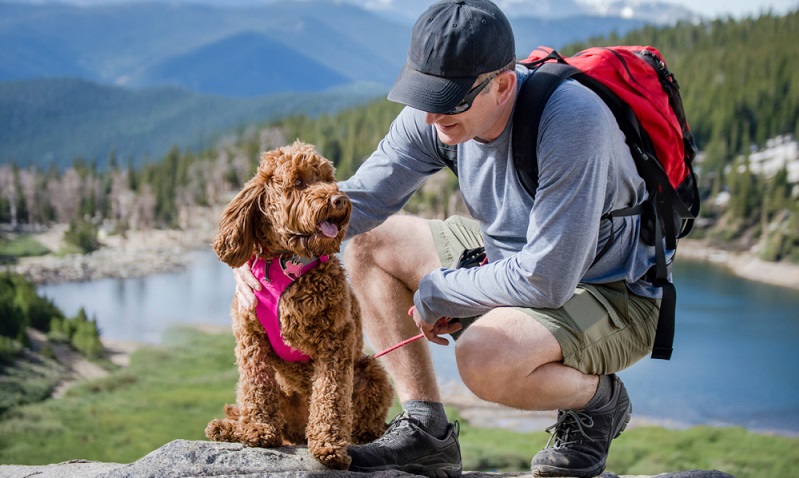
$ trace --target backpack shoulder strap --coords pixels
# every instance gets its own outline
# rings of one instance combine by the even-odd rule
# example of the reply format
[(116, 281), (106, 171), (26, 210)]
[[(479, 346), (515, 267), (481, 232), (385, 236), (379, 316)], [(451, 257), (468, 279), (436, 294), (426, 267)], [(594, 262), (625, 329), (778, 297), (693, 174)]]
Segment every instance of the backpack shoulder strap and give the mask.
[(522, 84), (517, 98), (514, 112), (512, 136), (512, 152), (516, 171), (520, 181), (528, 193), (534, 198), (538, 183), (538, 167), (536, 150), (539, 126), (545, 105), (560, 83), (566, 79), (580, 73), (579, 69), (564, 63), (543, 63), (534, 70)]
[[(539, 125), (545, 105), (559, 84), (564, 80), (580, 73), (580, 70), (565, 63), (544, 63), (534, 68), (534, 72), (522, 83), (516, 103), (513, 120), (512, 141), (512, 151), (517, 174), (526, 191), (534, 198), (538, 183), (538, 170), (536, 149)], [(457, 146), (444, 144), (436, 134), (437, 152), (444, 163), (457, 175)]]

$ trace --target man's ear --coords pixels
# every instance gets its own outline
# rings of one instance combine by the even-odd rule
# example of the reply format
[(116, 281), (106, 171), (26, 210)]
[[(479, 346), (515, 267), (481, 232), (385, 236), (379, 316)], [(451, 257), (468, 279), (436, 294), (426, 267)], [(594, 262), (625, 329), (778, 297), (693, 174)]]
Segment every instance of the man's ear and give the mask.
[(515, 70), (506, 70), (499, 74), (495, 79), (497, 104), (501, 105), (508, 101), (512, 98), (512, 94), (517, 90), (517, 78)]

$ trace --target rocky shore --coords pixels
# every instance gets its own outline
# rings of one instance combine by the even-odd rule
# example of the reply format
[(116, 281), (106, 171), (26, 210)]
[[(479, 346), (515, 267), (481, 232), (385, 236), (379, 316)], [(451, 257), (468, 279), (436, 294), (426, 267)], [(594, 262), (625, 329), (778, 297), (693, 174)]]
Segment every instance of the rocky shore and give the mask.
[[(47, 255), (38, 257), (23, 258), (15, 267), (15, 271), (24, 275), (37, 284), (45, 284), (115, 278), (138, 277), (181, 269), (188, 264), (190, 251), (209, 247), (216, 230), (215, 214), (207, 212), (198, 215), (191, 227), (181, 230), (157, 230), (128, 232), (125, 236), (115, 235), (102, 238), (102, 248), (90, 254)], [(773, 285), (799, 290), (799, 264), (766, 262), (750, 252), (735, 252), (703, 240), (681, 239), (678, 253), (678, 260), (702, 261), (725, 267), (740, 277)], [(44, 233), (37, 235), (36, 239), (53, 251), (61, 250), (65, 226), (57, 226)]]
[(705, 240), (683, 239), (679, 242), (678, 253), (678, 260), (686, 260), (703, 261), (720, 265), (725, 267), (737, 276), (750, 280), (783, 287), (799, 290), (799, 265), (785, 262), (778, 263), (763, 261), (751, 252), (736, 252), (724, 249)]
[[(195, 250), (209, 247), (215, 230), (208, 221), (185, 230), (165, 230), (133, 231), (123, 235), (112, 235), (101, 238), (102, 247), (91, 254), (72, 254), (60, 255), (56, 253), (37, 257), (22, 258), (15, 266), (15, 271), (38, 284), (90, 281), (107, 278), (116, 278), (139, 277), (178, 270), (185, 267), (189, 261), (189, 253)], [(36, 235), (36, 239), (52, 251), (63, 250), (63, 235), (67, 226), (60, 225), (52, 228), (47, 232)]]

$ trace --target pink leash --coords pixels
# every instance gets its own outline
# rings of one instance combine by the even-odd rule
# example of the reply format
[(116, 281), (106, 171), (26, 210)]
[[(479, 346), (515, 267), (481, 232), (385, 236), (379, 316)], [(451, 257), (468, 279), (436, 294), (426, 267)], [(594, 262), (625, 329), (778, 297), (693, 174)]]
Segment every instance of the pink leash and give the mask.
[[(419, 334), (394, 345), (374, 355), (374, 358), (378, 358), (406, 345), (420, 339), (424, 337), (424, 332)], [(413, 316), (414, 306), (413, 306), (408, 310), (408, 315)], [(444, 320), (448, 322), (451, 319), (444, 317), (439, 320)]]
[(405, 340), (386, 349), (374, 355), (375, 358), (378, 358), (391, 352), (401, 347), (424, 337), (424, 333), (422, 333), (415, 336)]

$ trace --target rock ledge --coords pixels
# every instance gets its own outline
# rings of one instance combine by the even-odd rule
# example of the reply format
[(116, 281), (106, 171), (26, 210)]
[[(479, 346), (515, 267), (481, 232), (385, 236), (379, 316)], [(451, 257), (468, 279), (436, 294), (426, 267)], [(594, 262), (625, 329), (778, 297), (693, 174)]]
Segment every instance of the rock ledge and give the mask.
[[(147, 477), (172, 478), (211, 476), (219, 478), (274, 477), (296, 478), (345, 477), (363, 477), (367, 474), (329, 470), (312, 458), (306, 448), (286, 447), (269, 449), (251, 448), (238, 444), (180, 440), (175, 440), (152, 452), (136, 462), (128, 464), (105, 463), (76, 460), (52, 465), (34, 466), (0, 465), (0, 478), (143, 478)], [(735, 478), (728, 474), (717, 471), (694, 471), (659, 474), (656, 478)], [(513, 477), (529, 475), (524, 473), (499, 473), (465, 472), (464, 476), (472, 478), (489, 477)], [(402, 472), (386, 471), (368, 475), (383, 478), (413, 476)], [(648, 478), (640, 476), (629, 476), (621, 477), (611, 472), (604, 472), (600, 478)]]

